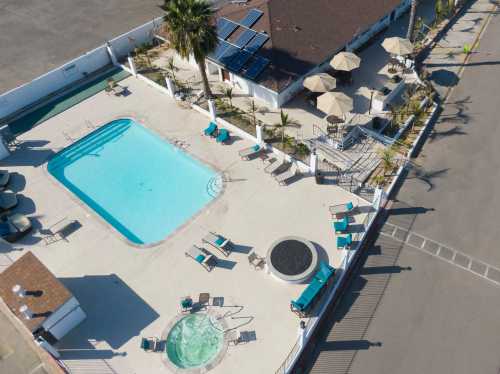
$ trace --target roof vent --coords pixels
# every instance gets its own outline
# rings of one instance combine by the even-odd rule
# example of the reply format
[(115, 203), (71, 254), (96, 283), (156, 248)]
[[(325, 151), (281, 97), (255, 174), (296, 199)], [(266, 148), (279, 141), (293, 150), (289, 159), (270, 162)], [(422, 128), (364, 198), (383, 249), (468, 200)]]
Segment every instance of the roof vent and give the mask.
[(302, 30), (300, 27), (296, 26), (294, 26), (293, 29), (294, 32), (297, 32)]
[(21, 286), (17, 284), (12, 287), (12, 292), (17, 296), (20, 298), (26, 297), (25, 296), (26, 294), (26, 290)]
[(33, 312), (29, 309), (27, 305), (23, 305), (19, 308), (19, 312), (22, 313), (25, 319), (30, 320), (33, 316)]

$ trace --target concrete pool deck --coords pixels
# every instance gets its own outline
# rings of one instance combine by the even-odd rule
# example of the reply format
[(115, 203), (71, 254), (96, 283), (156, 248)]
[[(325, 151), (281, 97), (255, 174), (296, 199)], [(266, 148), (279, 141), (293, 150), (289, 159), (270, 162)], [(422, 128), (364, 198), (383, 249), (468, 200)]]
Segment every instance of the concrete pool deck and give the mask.
[[(290, 300), (296, 299), (304, 288), (303, 284), (293, 285), (278, 281), (264, 271), (255, 271), (248, 265), (247, 256), (252, 249), (264, 257), (272, 242), (281, 237), (291, 235), (303, 237), (313, 242), (318, 249), (320, 258), (337, 268), (342, 258), (342, 251), (337, 251), (328, 206), (350, 202), (363, 206), (369, 204), (335, 185), (316, 185), (313, 177), (304, 176), (284, 188), (263, 171), (264, 166), (261, 160), (241, 161), (237, 151), (252, 144), (237, 137), (228, 145), (222, 145), (200, 134), (210, 120), (193, 110), (185, 109), (168, 97), (131, 76), (120, 83), (130, 89), (128, 97), (115, 97), (102, 92), (37, 126), (20, 137), (22, 143), (10, 157), (0, 162), (0, 167), (14, 172), (11, 188), (19, 194), (20, 205), (14, 210), (33, 217), (35, 231), (14, 245), (4, 244), (0, 251), (14, 260), (30, 249), (72, 291), (87, 314), (87, 319), (58, 344), (64, 362), (77, 373), (89, 369), (120, 373), (168, 373), (159, 354), (145, 353), (139, 348), (141, 336), (159, 336), (167, 325), (180, 311), (180, 298), (189, 294), (196, 301), (200, 293), (209, 292), (211, 296), (224, 298), (224, 308), (231, 314), (230, 327), (240, 326), (240, 331), (255, 331), (256, 340), (240, 346), (230, 347), (223, 361), (213, 369), (212, 373), (270, 373), (277, 369), (296, 341), (299, 318), (289, 310)], [(92, 130), (91, 128), (121, 117), (133, 117), (162, 137), (185, 141), (188, 152), (225, 173), (227, 180), (223, 194), (213, 203), (158, 246), (139, 249), (131, 246), (106, 223), (50, 176), (46, 169), (47, 158)], [(219, 264), (210, 274), (183, 253), (191, 244), (202, 245), (201, 239), (208, 231), (220, 232), (234, 243), (235, 251), (227, 258), (204, 246), (220, 258)], [(48, 245), (43, 241), (50, 227), (63, 219), (79, 221), (81, 227), (64, 240)], [(366, 213), (355, 215), (355, 229), (361, 229)]]

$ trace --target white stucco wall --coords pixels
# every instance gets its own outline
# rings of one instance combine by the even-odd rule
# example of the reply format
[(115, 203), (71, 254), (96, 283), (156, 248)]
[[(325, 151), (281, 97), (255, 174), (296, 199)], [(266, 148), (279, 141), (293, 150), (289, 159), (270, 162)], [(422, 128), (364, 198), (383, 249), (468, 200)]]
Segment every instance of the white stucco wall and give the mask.
[[(42, 75), (27, 83), (0, 95), (0, 119), (8, 116), (25, 107), (30, 105), (51, 94), (85, 77), (86, 75), (104, 67), (112, 62), (106, 49), (106, 44), (104, 44), (88, 52), (43, 75)], [(160, 17), (136, 28), (109, 41), (115, 54), (119, 58), (124, 57), (137, 46), (146, 42), (152, 41), (155, 28), (159, 25)]]
[(50, 332), (55, 338), (60, 339), (85, 319), (86, 315), (81, 308), (76, 298), (72, 297), (64, 304), (47, 318), (42, 325), (45, 330)]

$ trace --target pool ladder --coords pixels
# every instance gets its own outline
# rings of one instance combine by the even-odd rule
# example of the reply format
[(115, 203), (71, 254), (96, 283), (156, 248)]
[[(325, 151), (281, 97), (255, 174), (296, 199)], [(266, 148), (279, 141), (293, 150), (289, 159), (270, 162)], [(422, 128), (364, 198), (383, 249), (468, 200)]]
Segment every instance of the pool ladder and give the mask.
[(206, 189), (208, 194), (212, 197), (214, 198), (218, 196), (222, 190), (223, 186), (223, 181), (222, 176), (218, 175), (209, 179)]

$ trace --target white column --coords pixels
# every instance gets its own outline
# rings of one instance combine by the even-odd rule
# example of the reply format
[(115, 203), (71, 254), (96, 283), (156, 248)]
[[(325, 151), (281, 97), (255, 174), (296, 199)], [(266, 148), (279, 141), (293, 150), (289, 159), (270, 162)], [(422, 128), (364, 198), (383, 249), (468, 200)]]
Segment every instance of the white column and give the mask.
[(372, 204), (373, 208), (377, 211), (379, 210), (382, 204), (383, 192), (383, 188), (377, 187), (376, 188), (374, 192), (374, 195)]
[(10, 154), (10, 153), (4, 141), (2, 136), (0, 134), (0, 160), (5, 158), (9, 156)]
[(298, 330), (298, 339), (299, 345), (301, 348), (302, 349), (304, 347), (305, 343), (306, 336), (305, 329), (306, 325), (304, 321), (300, 321), (300, 324)]
[(216, 122), (216, 108), (215, 103), (212, 98), (208, 100), (208, 105), (210, 113), (211, 119), (214, 122)]
[(219, 67), (218, 72), (219, 79), (222, 83), (223, 80), (223, 76), (221, 67), (220, 69)]
[(58, 351), (55, 348), (42, 338), (41, 337), (36, 340), (35, 339), (36, 344), (43, 348), (54, 357), (57, 359), (61, 356), (60, 355)]
[(134, 76), (135, 77), (137, 76), (137, 72), (133, 58), (129, 55), (128, 57), (128, 61), (130, 69), (131, 69), (132, 73)]
[(166, 80), (167, 87), (169, 94), (172, 98), (174, 98), (175, 92), (175, 86), (173, 82), (169, 77), (165, 77), (165, 82)]
[(310, 172), (311, 174), (315, 175), (317, 170), (317, 155), (315, 150), (312, 150), (312, 151), (310, 155), (310, 166), (309, 164)]
[(114, 52), (111, 44), (107, 40), (106, 45), (107, 51), (111, 60), (113, 64), (113, 65), (118, 66), (119, 64)]
[(262, 126), (258, 125), (256, 125), (256, 132), (257, 142), (258, 144), (262, 144), (263, 143), (262, 130)]

